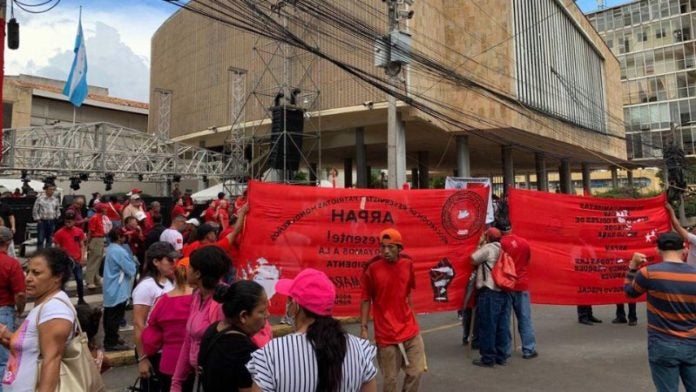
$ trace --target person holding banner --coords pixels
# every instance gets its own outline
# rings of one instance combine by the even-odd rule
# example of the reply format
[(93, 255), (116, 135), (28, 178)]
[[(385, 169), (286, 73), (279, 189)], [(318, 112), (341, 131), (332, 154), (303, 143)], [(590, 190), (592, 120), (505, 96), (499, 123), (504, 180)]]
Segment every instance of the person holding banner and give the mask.
[(518, 279), (513, 291), (510, 292), (513, 310), (518, 321), (518, 329), (522, 344), (523, 359), (531, 359), (537, 357), (535, 334), (532, 322), (531, 313), (531, 306), (527, 270), (530, 262), (531, 254), (529, 243), (523, 238), (511, 233), (511, 227), (508, 225), (503, 225), (501, 244), (501, 249), (508, 253), (514, 261), (516, 274)]
[(629, 264), (629, 270), (625, 278), (624, 291), (628, 297), (636, 298), (647, 292), (648, 355), (653, 381), (658, 392), (678, 392), (680, 376), (686, 391), (696, 391), (696, 317), (692, 316), (696, 313), (696, 267), (683, 262), (684, 248), (683, 238), (673, 231), (658, 235), (657, 246), (662, 262), (641, 267), (648, 260), (644, 254), (635, 252)]
[(393, 392), (397, 391), (397, 380), (400, 370), (404, 368), (405, 376), (402, 391), (414, 392), (418, 390), (421, 376), (426, 368), (424, 345), (413, 309), (410, 294), (415, 288), (414, 260), (402, 253), (403, 245), (401, 234), (397, 230), (390, 228), (381, 232), (379, 236), (381, 254), (370, 260), (366, 266), (361, 279), (362, 292), (361, 297), (361, 337), (367, 340), (370, 305), (373, 312), (374, 338), (378, 347), (377, 354), (379, 367), (384, 377), (384, 392)]
[(688, 243), (689, 245), (686, 261), (689, 264), (696, 266), (696, 235), (691, 233), (681, 226), (681, 224), (675, 213), (675, 212), (670, 203), (666, 203), (666, 208), (669, 214), (670, 220), (671, 225), (674, 231), (675, 231), (682, 237), (683, 241)]
[(500, 255), (501, 249), (500, 241), (502, 236), (501, 232), (495, 228), (489, 228), (484, 233), (485, 244), (478, 249), (470, 256), (472, 265), (477, 268), (476, 287), (478, 290), (477, 318), (479, 322), (479, 344), (481, 357), (472, 361), (474, 365), (484, 367), (493, 367), (497, 364), (505, 365), (510, 354), (511, 336), (509, 327), (512, 302), (510, 294), (500, 289), (493, 280), (491, 272)]

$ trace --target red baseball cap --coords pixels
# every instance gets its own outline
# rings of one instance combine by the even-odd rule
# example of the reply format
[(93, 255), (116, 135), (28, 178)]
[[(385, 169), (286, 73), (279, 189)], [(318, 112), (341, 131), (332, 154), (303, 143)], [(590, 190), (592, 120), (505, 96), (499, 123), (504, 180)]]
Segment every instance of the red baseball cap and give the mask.
[(502, 234), (499, 229), (493, 227), (489, 227), (485, 232), (485, 236), (490, 240), (500, 240), (502, 236)]
[(127, 192), (127, 196), (130, 196), (138, 194), (142, 192), (143, 191), (138, 188), (133, 188), (128, 194)]
[(275, 289), (277, 293), (291, 297), (298, 304), (311, 312), (321, 316), (330, 316), (333, 308), (336, 296), (336, 290), (334, 285), (329, 279), (325, 273), (315, 269), (307, 268), (302, 271), (293, 279), (280, 279), (277, 283)]
[(395, 229), (390, 228), (382, 231), (379, 236), (380, 244), (388, 245), (393, 244), (403, 246), (401, 234)]

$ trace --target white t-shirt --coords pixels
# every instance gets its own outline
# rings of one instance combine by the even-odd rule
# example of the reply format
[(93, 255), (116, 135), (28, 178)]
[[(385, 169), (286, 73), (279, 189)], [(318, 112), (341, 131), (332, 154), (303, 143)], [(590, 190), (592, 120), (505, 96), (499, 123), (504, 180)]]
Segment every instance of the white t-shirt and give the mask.
[(162, 295), (170, 291), (174, 288), (173, 284), (167, 279), (164, 283), (160, 283), (162, 287), (158, 286), (154, 279), (152, 277), (148, 277), (139, 282), (133, 291), (132, 296), (134, 306), (135, 305), (144, 305), (152, 307), (156, 299)]
[[(318, 374), (317, 361), (314, 349), (304, 333), (296, 333), (271, 340), (266, 346), (252, 353), (251, 359), (247, 364), (247, 368), (256, 384), (265, 392), (315, 392), (318, 380)], [(377, 371), (373, 363), (376, 355), (376, 347), (365, 340), (352, 335), (348, 335), (347, 351), (342, 366), (341, 392), (359, 392), (363, 385), (376, 377)]]
[(694, 265), (696, 266), (696, 235), (691, 233), (688, 233), (688, 237), (689, 246), (687, 258), (687, 264)]
[(54, 319), (65, 319), (74, 324), (75, 320), (75, 313), (68, 305), (54, 298), (58, 298), (70, 302), (69, 298), (65, 292), (60, 291), (53, 297), (42, 304), (32, 309), (24, 321), (13, 335), (10, 341), (10, 355), (2, 382), (3, 392), (31, 392), (35, 390), (37, 363), (40, 352), (38, 327), (36, 323), (37, 312), (40, 312), (39, 325)]
[(160, 241), (168, 242), (172, 244), (176, 250), (181, 250), (183, 247), (183, 236), (179, 231), (169, 228), (164, 230), (160, 236)]

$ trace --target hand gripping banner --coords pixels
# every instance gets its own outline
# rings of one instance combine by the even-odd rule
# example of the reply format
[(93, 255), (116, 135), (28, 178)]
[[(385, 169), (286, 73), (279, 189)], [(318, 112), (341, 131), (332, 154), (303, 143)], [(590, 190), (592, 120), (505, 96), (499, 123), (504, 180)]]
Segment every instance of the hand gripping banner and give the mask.
[(664, 195), (646, 199), (612, 199), (559, 194), (512, 189), (509, 196), (510, 216), (513, 233), (524, 238), (529, 242), (532, 256), (529, 271), (531, 299), (533, 303), (567, 305), (599, 305), (632, 302), (624, 295), (623, 284), (629, 261), (634, 251), (648, 255), (649, 261), (659, 261), (655, 242), (658, 234), (670, 230)]
[(411, 298), (417, 312), (430, 312), (459, 309), (470, 271), (469, 258), (479, 239), (484, 225), (488, 196), (486, 187), (466, 190), (409, 190), (333, 189), (251, 182), (248, 189), (249, 211), (240, 251), (241, 255), (238, 265), (242, 277), (254, 279), (265, 287), (272, 304), (271, 311), (275, 314), (284, 314), (286, 299), (273, 293), (277, 278), (292, 278), (303, 269), (310, 267), (324, 271), (338, 288), (334, 316), (360, 315), (360, 278), (366, 263), (379, 253), (378, 235), (382, 230), (392, 227), (400, 231), (404, 244), (404, 252), (414, 260), (416, 275), (416, 289)]

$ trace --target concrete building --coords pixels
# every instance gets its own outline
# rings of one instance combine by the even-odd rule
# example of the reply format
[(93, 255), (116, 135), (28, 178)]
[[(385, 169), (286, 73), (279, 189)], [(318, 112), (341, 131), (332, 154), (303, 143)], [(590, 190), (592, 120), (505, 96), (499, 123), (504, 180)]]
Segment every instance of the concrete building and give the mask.
[[(412, 169), (415, 186), (426, 187), (430, 176), (459, 175), (486, 176), (503, 175), (506, 184), (514, 184), (514, 173), (530, 173), (540, 189), (548, 189), (548, 171), (560, 172), (562, 189), (570, 191), (572, 170), (585, 173), (586, 185), (590, 186), (590, 170), (625, 164), (626, 156), (619, 61), (574, 3), (555, 0), (492, 0), (484, 2), (430, 0), (413, 2), (414, 17), (407, 22), (414, 49), (499, 93), (495, 96), (467, 86), (437, 81), (407, 67), (404, 76), (408, 94), (423, 96), (434, 101), (445, 102), (458, 109), (450, 113), (462, 126), (455, 127), (399, 101), (399, 115), (405, 129), (406, 169)], [(266, 111), (280, 85), (298, 87), (308, 94), (308, 122), (321, 131), (321, 158), (306, 147), (307, 163), (320, 165), (318, 172), (327, 174), (338, 168), (343, 186), (367, 186), (368, 175), (386, 169), (387, 117), (385, 94), (361, 82), (327, 61), (314, 59), (290, 49), (292, 55), (280, 60), (272, 55), (273, 43), (191, 12), (179, 10), (159, 28), (152, 40), (150, 132), (166, 129), (173, 139), (207, 147), (220, 147), (230, 135), (232, 124), (247, 136), (269, 134), (270, 121)], [(314, 36), (317, 46), (332, 56), (374, 74), (382, 74), (371, 58), (347, 52), (328, 36)], [(333, 0), (331, 4), (340, 4), (346, 12), (367, 23), (385, 28), (386, 21), (362, 3)], [(384, 4), (377, 2), (373, 6), (384, 12)], [(233, 108), (244, 108), (238, 115)]]
[(648, 163), (661, 161), (663, 148), (672, 141), (671, 123), (675, 126), (677, 140), (681, 139), (687, 156), (696, 157), (695, 143), (696, 119), (696, 40), (694, 36), (696, 29), (696, 0), (640, 0), (590, 13), (587, 17), (620, 61), (628, 159)]
[[(62, 93), (65, 81), (27, 75), (12, 76), (7, 74), (4, 79), (3, 94), (3, 128), (12, 128), (17, 129), (40, 126), (48, 126), (60, 124), (69, 125), (73, 123), (73, 114), (75, 123), (109, 122), (137, 130), (146, 131), (148, 120), (148, 104), (109, 96), (108, 88), (89, 86), (89, 95), (81, 107), (75, 108)], [(83, 182), (79, 191), (70, 190), (68, 179), (60, 177), (56, 184), (64, 190), (64, 194), (83, 194), (88, 195), (93, 192), (104, 192), (104, 183), (98, 179)], [(161, 185), (154, 183), (144, 183), (136, 181), (121, 181), (114, 184), (112, 193), (127, 192), (135, 186), (150, 194), (161, 194)]]
[[(62, 123), (73, 124), (73, 106), (62, 93), (65, 82), (41, 77), (25, 75), (11, 76), (6, 75), (4, 80), (3, 93), (3, 128), (23, 128), (33, 126), (52, 125)], [(75, 109), (75, 123), (109, 122), (130, 128), (143, 131), (147, 130), (148, 114), (148, 104), (141, 102), (111, 97), (107, 88), (93, 86), (89, 86), (89, 95), (81, 107)]]

